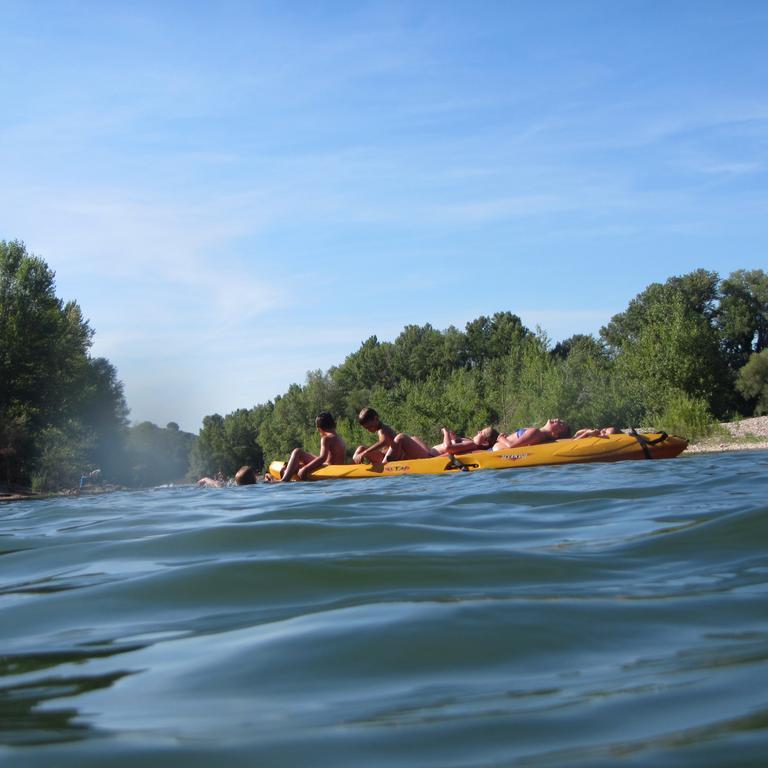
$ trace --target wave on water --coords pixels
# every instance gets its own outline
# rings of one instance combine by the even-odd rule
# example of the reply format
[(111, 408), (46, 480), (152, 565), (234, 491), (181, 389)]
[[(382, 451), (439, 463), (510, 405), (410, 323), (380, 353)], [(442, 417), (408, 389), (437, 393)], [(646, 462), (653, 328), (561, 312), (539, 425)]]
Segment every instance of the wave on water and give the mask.
[(13, 765), (164, 765), (175, 759), (186, 765), (483, 766), (514, 765), (763, 765), (768, 739), (768, 451), (683, 457), (674, 460), (540, 468), (466, 474), (215, 489), (181, 487), (6, 504), (0, 511), (0, 756)]

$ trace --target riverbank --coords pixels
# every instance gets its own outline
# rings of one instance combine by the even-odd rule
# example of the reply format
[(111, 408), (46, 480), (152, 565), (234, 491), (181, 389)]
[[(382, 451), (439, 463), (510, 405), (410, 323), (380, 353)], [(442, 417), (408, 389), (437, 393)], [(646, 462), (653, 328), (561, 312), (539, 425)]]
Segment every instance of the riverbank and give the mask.
[(744, 419), (740, 421), (721, 423), (717, 435), (691, 443), (684, 453), (701, 453), (748, 450), (768, 450), (768, 416), (763, 416)]
[(30, 499), (41, 499), (66, 496), (97, 495), (112, 492), (118, 490), (128, 490), (123, 486), (104, 484), (105, 485), (87, 486), (82, 489), (75, 488), (54, 492), (39, 493), (20, 486), (14, 486), (0, 485), (0, 503)]

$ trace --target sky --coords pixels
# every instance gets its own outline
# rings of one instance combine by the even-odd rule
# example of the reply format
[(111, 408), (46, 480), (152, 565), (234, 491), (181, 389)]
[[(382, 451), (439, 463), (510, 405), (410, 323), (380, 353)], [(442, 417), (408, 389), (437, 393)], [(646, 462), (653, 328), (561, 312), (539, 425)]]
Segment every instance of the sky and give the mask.
[(3, 54), (0, 58), (0, 240), (20, 240), (55, 271), (58, 296), (78, 301), (95, 332), (92, 354), (107, 357), (118, 370), (134, 423), (147, 420), (197, 432), (204, 416), (267, 402), (313, 371), (339, 364), (369, 336), (392, 341), (407, 323), (459, 328), (480, 315), (509, 310), (556, 340), (597, 331), (649, 284), (702, 267), (722, 274), (768, 266), (768, 3), (759, 0), (600, 0), (471, 0), (232, 2), (0, 0)]

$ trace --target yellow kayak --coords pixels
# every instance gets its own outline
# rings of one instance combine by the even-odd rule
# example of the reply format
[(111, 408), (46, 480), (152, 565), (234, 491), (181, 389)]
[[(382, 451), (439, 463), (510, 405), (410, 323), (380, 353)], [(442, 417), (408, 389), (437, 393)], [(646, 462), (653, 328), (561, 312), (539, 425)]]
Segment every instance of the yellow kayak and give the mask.
[[(468, 471), (576, 463), (609, 462), (627, 460), (672, 458), (680, 454), (689, 444), (686, 439), (661, 433), (650, 433), (639, 435), (620, 434), (575, 440), (569, 439), (499, 451), (481, 451), (455, 456), (445, 456), (372, 465), (368, 464), (328, 465), (312, 472), (311, 480), (342, 478), (352, 479), (417, 474), (443, 474)], [(276, 479), (280, 479), (280, 472), (285, 465), (284, 461), (273, 461), (269, 467), (269, 474)]]

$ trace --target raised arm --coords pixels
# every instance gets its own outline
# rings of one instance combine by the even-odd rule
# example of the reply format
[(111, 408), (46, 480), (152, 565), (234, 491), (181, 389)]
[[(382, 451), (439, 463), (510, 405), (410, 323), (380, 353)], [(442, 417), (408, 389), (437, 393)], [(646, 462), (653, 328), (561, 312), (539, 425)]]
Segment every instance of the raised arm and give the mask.
[(395, 434), (391, 428), (382, 424), (382, 428), (377, 432), (379, 439), (374, 445), (370, 446), (360, 453), (359, 456), (361, 460), (369, 454), (375, 452), (382, 452), (392, 444)]

